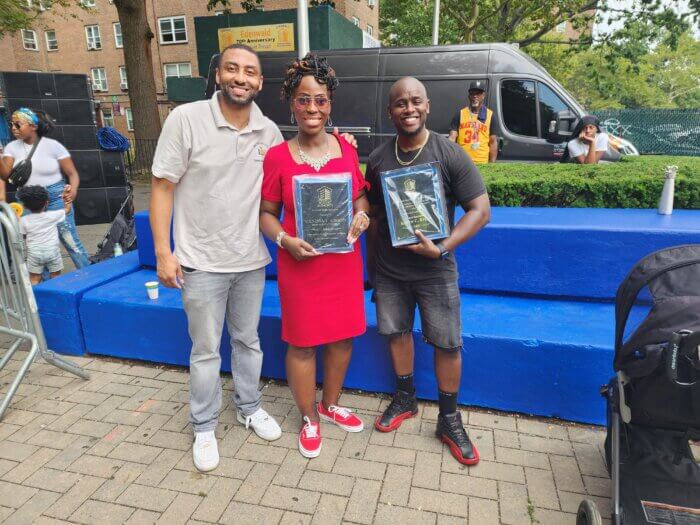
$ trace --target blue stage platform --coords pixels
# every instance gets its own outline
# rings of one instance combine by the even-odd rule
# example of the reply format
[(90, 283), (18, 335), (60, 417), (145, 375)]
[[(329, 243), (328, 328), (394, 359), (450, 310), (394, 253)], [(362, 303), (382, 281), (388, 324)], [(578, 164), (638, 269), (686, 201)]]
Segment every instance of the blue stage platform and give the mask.
[[(675, 212), (673, 216), (660, 216), (650, 210), (549, 209), (495, 208), (491, 223), (478, 237), (457, 251), (462, 292), (463, 348), (463, 376), (460, 403), (593, 423), (604, 423), (604, 404), (597, 391), (612, 373), (615, 289), (633, 264), (649, 252), (672, 245), (700, 242), (700, 212)], [(179, 291), (161, 288), (161, 297), (155, 301), (147, 300), (143, 283), (155, 279), (154, 259), (147, 214), (137, 214), (138, 262), (133, 254), (110, 261), (110, 272), (95, 265), (64, 285), (71, 274), (37, 287), (42, 319), (49, 322), (50, 342), (57, 336), (56, 310), (73, 321), (70, 350), (174, 364), (187, 365), (190, 343)], [(394, 382), (385, 342), (376, 332), (375, 312), (367, 291), (366, 302), (368, 333), (357, 339), (345, 386), (371, 391), (391, 392)], [(264, 357), (263, 376), (284, 379), (284, 345), (280, 340), (280, 312), (274, 265), (269, 266), (260, 329)], [(416, 322), (416, 384), (421, 398), (436, 399), (432, 351), (423, 342)], [(222, 369), (230, 370), (228, 336), (223, 334)], [(643, 305), (633, 311), (633, 325), (645, 311)], [(80, 290), (66, 299), (66, 288)]]

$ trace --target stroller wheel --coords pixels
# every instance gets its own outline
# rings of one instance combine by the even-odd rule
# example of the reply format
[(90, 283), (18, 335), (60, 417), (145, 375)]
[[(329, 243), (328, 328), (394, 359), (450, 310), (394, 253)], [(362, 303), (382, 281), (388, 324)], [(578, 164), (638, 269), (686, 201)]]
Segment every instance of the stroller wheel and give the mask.
[(583, 500), (579, 506), (576, 518), (576, 525), (602, 525), (602, 517), (594, 501), (590, 500)]

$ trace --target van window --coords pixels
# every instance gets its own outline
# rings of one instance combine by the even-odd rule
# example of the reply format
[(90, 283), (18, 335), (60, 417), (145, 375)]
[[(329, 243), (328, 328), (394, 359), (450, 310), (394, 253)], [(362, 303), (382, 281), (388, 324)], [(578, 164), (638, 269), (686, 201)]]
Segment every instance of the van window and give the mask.
[(567, 104), (550, 88), (545, 84), (538, 81), (540, 118), (540, 129), (542, 138), (547, 138), (549, 135), (549, 125), (551, 121), (556, 119), (556, 113), (565, 110), (571, 110)]
[(526, 80), (504, 80), (501, 84), (501, 105), (503, 113), (503, 120), (508, 130), (515, 134), (538, 137), (537, 124), (537, 116), (535, 86), (535, 82)]

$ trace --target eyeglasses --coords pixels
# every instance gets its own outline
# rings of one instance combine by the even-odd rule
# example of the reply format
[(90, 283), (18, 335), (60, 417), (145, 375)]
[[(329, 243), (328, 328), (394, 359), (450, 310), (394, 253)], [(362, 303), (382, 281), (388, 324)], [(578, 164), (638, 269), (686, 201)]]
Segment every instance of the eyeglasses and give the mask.
[(310, 106), (312, 102), (320, 109), (324, 109), (328, 105), (330, 101), (327, 97), (320, 95), (314, 97), (308, 96), (299, 96), (294, 99), (295, 105), (298, 109), (304, 109), (309, 106)]
[(19, 130), (22, 127), (23, 123), (17, 122), (12, 122), (11, 124), (12, 128)]

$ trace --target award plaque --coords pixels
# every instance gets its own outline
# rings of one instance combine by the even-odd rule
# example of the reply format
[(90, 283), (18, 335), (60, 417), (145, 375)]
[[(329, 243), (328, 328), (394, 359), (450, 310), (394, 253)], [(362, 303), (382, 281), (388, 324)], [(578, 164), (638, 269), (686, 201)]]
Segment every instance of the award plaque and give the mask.
[(320, 253), (340, 253), (352, 251), (352, 245), (347, 242), (347, 237), (350, 227), (353, 213), (352, 192), (352, 182), (350, 173), (323, 175), (299, 175), (293, 177), (293, 187), (297, 236), (310, 244)]
[(428, 239), (439, 239), (447, 237), (450, 231), (439, 163), (429, 163), (383, 172), (380, 175), (392, 245), (400, 246), (419, 242), (414, 230), (420, 230)]

